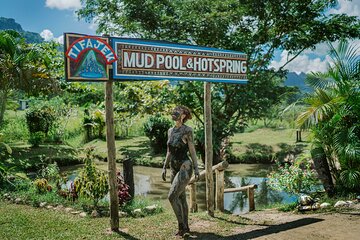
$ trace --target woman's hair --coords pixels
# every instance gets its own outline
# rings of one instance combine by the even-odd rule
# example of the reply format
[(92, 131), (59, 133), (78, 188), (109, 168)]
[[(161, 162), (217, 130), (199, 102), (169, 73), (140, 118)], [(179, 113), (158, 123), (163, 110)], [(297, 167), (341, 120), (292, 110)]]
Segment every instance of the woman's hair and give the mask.
[(183, 122), (184, 124), (187, 120), (192, 119), (191, 110), (187, 107), (179, 105), (180, 106), (175, 107), (173, 111), (181, 112), (183, 112), (181, 113), (186, 115), (184, 119), (183, 118)]

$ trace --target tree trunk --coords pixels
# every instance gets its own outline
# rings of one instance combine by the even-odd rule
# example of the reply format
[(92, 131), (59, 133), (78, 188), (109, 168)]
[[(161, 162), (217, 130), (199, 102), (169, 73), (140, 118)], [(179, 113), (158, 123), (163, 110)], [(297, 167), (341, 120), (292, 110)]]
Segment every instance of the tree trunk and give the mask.
[(3, 91), (1, 91), (0, 94), (0, 127), (3, 124), (4, 120), (4, 116), (6, 108), (7, 98), (8, 93)]
[(330, 197), (334, 195), (335, 191), (334, 186), (334, 184), (329, 166), (324, 149), (320, 147), (319, 147), (312, 150), (311, 149), (311, 153), (314, 164), (315, 169), (317, 172), (326, 192)]

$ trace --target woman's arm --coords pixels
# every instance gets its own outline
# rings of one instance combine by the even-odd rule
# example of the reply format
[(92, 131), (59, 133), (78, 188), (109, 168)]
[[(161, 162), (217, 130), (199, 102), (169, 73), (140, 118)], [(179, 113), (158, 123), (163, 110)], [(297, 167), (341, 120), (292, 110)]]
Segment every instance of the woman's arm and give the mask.
[(196, 182), (199, 178), (198, 162), (197, 158), (194, 144), (193, 139), (193, 133), (192, 129), (191, 129), (187, 137), (187, 141), (189, 149), (190, 155), (192, 159), (194, 167), (195, 178)]
[[(166, 181), (166, 169), (169, 163), (170, 159), (170, 152), (168, 147), (167, 146), (167, 151), (165, 160), (163, 165), (162, 176), (163, 181)], [(168, 131), (168, 136), (170, 136), (171, 130), (170, 128)]]

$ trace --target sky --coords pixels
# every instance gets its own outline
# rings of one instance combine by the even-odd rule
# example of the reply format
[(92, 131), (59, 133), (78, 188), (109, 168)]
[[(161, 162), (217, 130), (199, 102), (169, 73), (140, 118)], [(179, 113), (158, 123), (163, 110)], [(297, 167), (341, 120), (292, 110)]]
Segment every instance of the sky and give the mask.
[[(74, 12), (82, 6), (80, 0), (0, 0), (0, 17), (14, 18), (16, 22), (20, 24), (24, 30), (38, 33), (47, 41), (54, 41), (63, 42), (63, 33), (68, 32), (81, 33), (95, 35), (96, 28), (96, 24), (92, 23), (87, 23), (82, 20), (80, 22)], [(308, 50), (299, 56), (285, 68), (291, 71), (299, 73), (302, 72), (308, 73), (312, 71), (326, 71), (329, 58), (327, 55), (327, 49), (326, 44), (319, 44), (315, 51)], [(339, 0), (339, 4), (336, 9), (332, 9), (329, 13), (345, 13), (349, 15), (360, 17), (360, 0), (355, 0), (351, 1), (345, 0)], [(275, 58), (271, 63), (271, 67), (278, 68), (283, 65), (290, 56), (287, 51), (277, 51)], [(360, 43), (359, 39), (356, 43)]]

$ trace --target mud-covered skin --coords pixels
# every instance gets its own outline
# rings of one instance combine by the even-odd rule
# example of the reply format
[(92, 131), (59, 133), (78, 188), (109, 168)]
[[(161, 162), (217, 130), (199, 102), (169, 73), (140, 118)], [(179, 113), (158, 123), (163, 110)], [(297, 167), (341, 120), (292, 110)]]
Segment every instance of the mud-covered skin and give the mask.
[(193, 168), (192, 163), (188, 156), (189, 149), (187, 141), (192, 139), (192, 129), (185, 125), (183, 125), (178, 128), (173, 128), (169, 130), (168, 135), (169, 137), (167, 142), (169, 155), (171, 173), (170, 177), (171, 181), (171, 187), (168, 196), (170, 202), (175, 214), (178, 221), (179, 227), (179, 231), (189, 231), (188, 222), (188, 205), (186, 199), (186, 194), (185, 189), (188, 184), (193, 172)]

